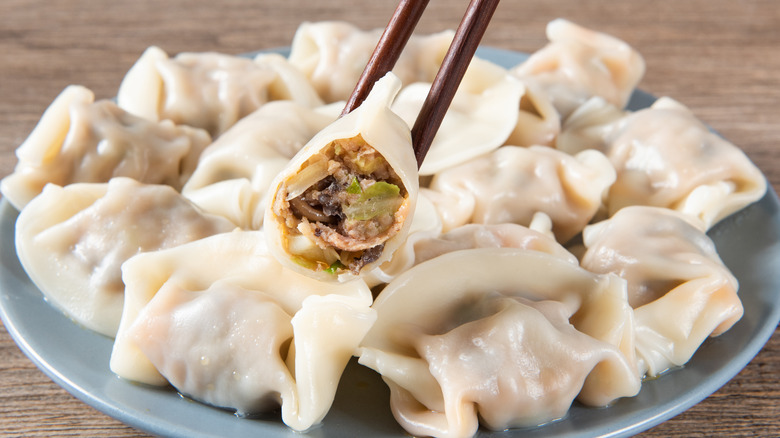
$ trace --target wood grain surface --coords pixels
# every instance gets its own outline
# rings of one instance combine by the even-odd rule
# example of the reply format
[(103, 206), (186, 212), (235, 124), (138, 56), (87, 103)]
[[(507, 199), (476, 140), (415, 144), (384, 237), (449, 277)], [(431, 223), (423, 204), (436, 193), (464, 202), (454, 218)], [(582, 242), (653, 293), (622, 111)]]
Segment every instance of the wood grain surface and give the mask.
[[(14, 149), (25, 139), (50, 101), (68, 84), (81, 84), (93, 90), (99, 98), (113, 97), (124, 74), (147, 46), (157, 45), (172, 54), (184, 51), (216, 51), (235, 54), (263, 48), (289, 45), (299, 22), (339, 19), (354, 22), (365, 28), (384, 27), (395, 8), (396, 0), (287, 0), (283, 1), (205, 0), (132, 1), (86, 0), (3, 0), (0, 4), (0, 178), (10, 173), (15, 165)], [(585, 26), (618, 36), (642, 52), (648, 67), (640, 88), (654, 94), (671, 96), (689, 106), (699, 117), (740, 147), (757, 163), (776, 191), (780, 185), (780, 7), (774, 0), (645, 0), (607, 1), (535, 0), (531, 1), (503, 0), (482, 42), (495, 47), (531, 52), (545, 45), (544, 26), (553, 18), (564, 17)], [(0, 436), (102, 436), (120, 437), (145, 435), (85, 405), (54, 384), (26, 358), (4, 329), (0, 326)], [(780, 336), (776, 333), (758, 356), (732, 381), (697, 406), (642, 434), (647, 437), (780, 436)], [(425, 33), (456, 27), (468, 3), (464, 0), (432, 0), (418, 28)]]

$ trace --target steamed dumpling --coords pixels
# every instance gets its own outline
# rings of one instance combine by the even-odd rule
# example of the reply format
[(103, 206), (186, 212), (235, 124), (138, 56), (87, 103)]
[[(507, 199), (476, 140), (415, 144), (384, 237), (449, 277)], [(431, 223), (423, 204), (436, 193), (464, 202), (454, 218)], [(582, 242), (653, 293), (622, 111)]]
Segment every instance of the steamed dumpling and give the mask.
[(620, 210), (612, 218), (587, 227), (582, 234), (587, 251), (581, 261), (583, 267), (595, 273), (615, 273), (628, 281), (628, 302), (634, 309), (637, 354), (641, 373), (655, 376), (668, 369), (686, 363), (706, 338), (723, 333), (741, 318), (743, 311), (741, 301), (737, 295), (738, 285), (737, 281), (720, 259), (712, 241), (701, 229), (703, 225), (675, 211), (656, 207), (632, 206)]
[[(382, 29), (362, 30), (350, 23), (335, 21), (305, 22), (300, 25), (293, 39), (289, 60), (291, 64), (301, 71), (311, 82), (321, 97), (327, 102), (346, 101), (350, 96), (374, 50), (382, 34)], [(419, 81), (431, 82), (435, 76), (454, 36), (454, 32), (450, 30), (424, 36), (412, 35), (395, 66), (392, 70), (404, 85)]]
[(235, 230), (167, 250), (141, 254), (127, 261), (123, 267), (123, 279), (127, 285), (125, 308), (111, 358), (111, 369), (121, 377), (151, 385), (172, 384), (178, 391), (197, 400), (245, 414), (265, 412), (281, 405), (283, 423), (297, 430), (305, 430), (321, 421), (332, 404), (341, 374), (363, 336), (375, 320), (370, 291), (363, 281), (322, 283), (284, 268), (268, 252), (262, 232)]
[(645, 66), (643, 58), (634, 49), (624, 42), (612, 36), (587, 29), (563, 19), (557, 19), (548, 23), (546, 31), (549, 42), (547, 46), (534, 53), (525, 61), (511, 71), (521, 79), (541, 88), (547, 94), (563, 120), (580, 105), (593, 96), (599, 96), (621, 109), (627, 104), (632, 93), (644, 74)]
[(609, 157), (617, 172), (617, 178), (610, 190), (606, 202), (610, 215), (629, 205), (644, 205), (670, 208), (689, 215), (701, 221), (708, 228), (732, 213), (761, 198), (766, 190), (766, 180), (759, 170), (739, 148), (711, 131), (685, 106), (669, 98), (660, 98), (649, 108), (623, 115), (597, 102), (589, 103), (590, 112), (579, 109), (571, 140), (559, 146), (571, 150), (577, 138), (585, 145), (602, 151)]
[[(398, 277), (383, 289), (373, 306), (378, 318), (361, 345), (359, 362), (380, 373), (391, 390), (391, 408), (396, 419), (410, 434), (427, 436), (470, 437), (476, 433), (479, 424), (494, 430), (537, 425), (563, 417), (576, 397), (589, 404), (605, 405), (619, 397), (636, 395), (640, 382), (634, 363), (622, 353), (618, 345), (583, 332), (568, 319), (588, 309), (590, 297), (611, 295), (625, 301), (625, 283), (615, 276), (600, 276), (588, 273), (570, 262), (542, 252), (504, 248), (485, 248), (451, 252), (418, 265)], [(603, 322), (600, 328), (588, 321), (587, 328), (600, 335), (631, 328)]]
[(159, 48), (152, 46), (147, 49), (129, 71), (120, 85), (117, 98), (118, 105), (131, 113), (154, 121), (168, 119), (176, 123), (202, 128), (216, 137), (238, 121), (269, 101), (278, 100), (292, 100), (302, 105), (312, 107), (321, 105), (321, 101), (305, 77), (279, 54), (259, 54), (254, 59), (218, 53), (181, 53), (172, 58)]
[(194, 202), (206, 211), (226, 217), (239, 227), (246, 229), (259, 229), (262, 225), (268, 191), (272, 180), (286, 167), (292, 157), (318, 132), (333, 121), (332, 117), (291, 101), (275, 101), (264, 105), (235, 124), (204, 150), (195, 171), (182, 190), (182, 194)]
[(205, 214), (170, 187), (161, 185), (145, 185), (128, 178), (119, 177), (105, 183), (80, 183), (62, 187), (50, 184), (21, 211), (16, 223), (16, 247), (21, 263), (33, 282), (40, 288), (45, 297), (78, 323), (107, 336), (114, 337), (119, 325), (124, 299), (124, 288), (120, 268), (123, 262), (137, 253), (172, 247), (218, 233), (230, 231), (235, 227), (222, 217)]
[(94, 94), (82, 86), (68, 86), (54, 101), (46, 111), (30, 135), (16, 152), (19, 161), (13, 173), (5, 178), (0, 186), (3, 194), (16, 208), (21, 209), (50, 182), (62, 186), (77, 182), (106, 182), (113, 177), (125, 176), (150, 184), (167, 184), (179, 191), (195, 168), (200, 153), (212, 140), (205, 131), (188, 127), (177, 127), (171, 121), (152, 122), (130, 114), (108, 100), (94, 101)]
[(462, 165), (453, 167), (437, 174), (425, 192), (432, 200), (441, 214), (445, 232), (467, 223), (495, 224), (500, 223), (513, 223), (528, 226), (540, 212), (552, 220), (552, 229), (558, 241), (565, 242), (581, 231), (599, 210), (604, 195), (614, 180), (614, 170), (605, 156), (598, 151), (588, 151), (572, 156), (548, 147), (536, 146), (528, 148), (505, 146)]

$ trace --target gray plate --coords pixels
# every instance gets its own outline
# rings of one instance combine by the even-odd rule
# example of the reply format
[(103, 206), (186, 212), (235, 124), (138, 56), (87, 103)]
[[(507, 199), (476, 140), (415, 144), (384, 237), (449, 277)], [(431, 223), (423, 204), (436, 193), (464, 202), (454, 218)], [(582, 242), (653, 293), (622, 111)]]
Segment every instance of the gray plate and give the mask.
[[(238, 418), (230, 412), (206, 406), (181, 397), (170, 388), (157, 388), (129, 383), (112, 374), (107, 367), (113, 341), (77, 325), (45, 302), (39, 290), (31, 283), (17, 259), (13, 236), (17, 212), (3, 199), (0, 203), (0, 315), (8, 331), (28, 357), (55, 382), (89, 405), (132, 426), (156, 435), (187, 438), (204, 437), (337, 437), (348, 436), (403, 437), (409, 436), (394, 422), (388, 406), (389, 391), (373, 371), (351, 362), (342, 378), (333, 407), (323, 423), (303, 436), (283, 426), (278, 412), (259, 418)], [(543, 427), (496, 433), (481, 431), (480, 437), (553, 437), (628, 436), (649, 428), (683, 411), (707, 397), (735, 376), (759, 351), (772, 334), (780, 319), (780, 222), (778, 196), (771, 189), (762, 200), (718, 224), (710, 233), (723, 260), (739, 280), (745, 315), (730, 331), (720, 337), (707, 340), (687, 365), (644, 384), (638, 397), (620, 400), (609, 408), (596, 409), (574, 405), (566, 418)], [(482, 47), (479, 55), (508, 67), (525, 60), (524, 54)], [(655, 99), (646, 93), (636, 92), (629, 106), (633, 110), (648, 106)]]

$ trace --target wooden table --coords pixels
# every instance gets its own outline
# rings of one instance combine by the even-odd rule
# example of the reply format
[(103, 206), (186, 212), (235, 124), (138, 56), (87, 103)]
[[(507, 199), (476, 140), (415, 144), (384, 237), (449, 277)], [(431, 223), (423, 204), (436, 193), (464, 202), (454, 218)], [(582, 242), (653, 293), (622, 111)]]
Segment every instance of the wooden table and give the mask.
[[(170, 53), (185, 51), (216, 51), (236, 54), (262, 48), (288, 45), (300, 21), (339, 19), (351, 20), (365, 28), (384, 27), (395, 6), (397, 0), (332, 0), (306, 1), (190, 0), (103, 2), (91, 0), (3, 0), (0, 7), (0, 177), (10, 174), (16, 162), (13, 151), (24, 140), (53, 98), (68, 84), (82, 84), (93, 90), (99, 98), (113, 97), (124, 74), (147, 46), (158, 45)], [(644, 55), (648, 68), (640, 87), (653, 94), (672, 96), (689, 106), (697, 115), (747, 152), (769, 179), (775, 190), (780, 189), (780, 154), (776, 154), (780, 140), (780, 9), (774, 0), (688, 0), (625, 1), (505, 0), (500, 6), (484, 39), (486, 45), (528, 52), (545, 45), (544, 25), (559, 16), (624, 39)], [(143, 436), (139, 432), (85, 405), (54, 384), (23, 355), (4, 328), (0, 328), (0, 436)], [(642, 436), (780, 436), (780, 337), (776, 333), (759, 355), (732, 381), (697, 406), (646, 432)], [(456, 27), (468, 2), (463, 0), (433, 0), (418, 29), (426, 33)]]

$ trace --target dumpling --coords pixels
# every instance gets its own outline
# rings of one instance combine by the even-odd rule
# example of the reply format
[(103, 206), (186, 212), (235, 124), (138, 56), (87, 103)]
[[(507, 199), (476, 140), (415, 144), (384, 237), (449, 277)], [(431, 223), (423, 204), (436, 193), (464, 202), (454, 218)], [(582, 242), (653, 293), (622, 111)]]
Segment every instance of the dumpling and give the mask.
[(171, 249), (141, 254), (127, 261), (122, 269), (127, 288), (124, 312), (110, 362), (112, 371), (124, 378), (152, 385), (165, 385), (168, 381), (181, 393), (212, 405), (236, 410), (240, 414), (261, 413), (281, 405), (282, 421), (295, 430), (305, 430), (321, 421), (331, 406), (341, 374), (363, 336), (375, 320), (371, 292), (362, 280), (322, 283), (284, 268), (268, 253), (262, 231), (236, 231), (213, 236)]
[(271, 184), (264, 225), (271, 252), (285, 265), (306, 274), (325, 280), (338, 279), (342, 274), (359, 275), (364, 268), (367, 272), (387, 260), (403, 242), (411, 225), (418, 192), (418, 174), (409, 129), (405, 122), (390, 110), (389, 105), (400, 87), (400, 82), (391, 72), (378, 81), (362, 105), (319, 132), (293, 159)]
[(117, 177), (106, 183), (80, 183), (62, 187), (50, 184), (21, 211), (16, 224), (16, 247), (22, 266), (47, 299), (79, 324), (110, 337), (115, 336), (121, 316), (124, 299), (124, 288), (120, 268), (122, 263), (137, 253), (175, 246), (215, 234), (232, 230), (234, 226), (224, 218), (205, 214), (170, 187), (162, 185), (145, 185), (128, 178)]
[(504, 146), (488, 154), (461, 165), (450, 168), (437, 174), (424, 193), (431, 198), (442, 216), (445, 231), (470, 223), (494, 224), (501, 223), (514, 223), (527, 226), (540, 212), (546, 215), (552, 220), (552, 229), (559, 242), (565, 242), (580, 232), (600, 208), (603, 196), (614, 181), (615, 173), (607, 158), (598, 151), (586, 151), (574, 156), (543, 146), (522, 147)]
[(683, 105), (669, 98), (661, 98), (648, 109), (637, 112), (624, 118), (607, 142), (608, 154), (617, 171), (617, 179), (608, 196), (607, 205), (611, 214), (628, 205), (647, 205), (672, 208), (697, 218), (708, 228), (727, 216), (761, 198), (766, 190), (766, 180), (759, 170), (739, 148), (711, 131)]
[(738, 282), (720, 259), (712, 241), (701, 229), (703, 225), (675, 211), (656, 207), (633, 206), (622, 209), (609, 219), (584, 228), (583, 238), (587, 251), (581, 261), (583, 268), (596, 273), (615, 273), (628, 281), (628, 302), (634, 309), (637, 354), (641, 373), (654, 376), (668, 369), (686, 363), (706, 338), (723, 333), (741, 318), (744, 310), (737, 294)]
[(242, 118), (269, 101), (278, 100), (292, 100), (302, 105), (312, 107), (323, 104), (321, 100), (305, 77), (278, 54), (259, 54), (254, 59), (218, 53), (181, 53), (171, 59), (161, 48), (152, 46), (147, 49), (128, 72), (120, 85), (117, 97), (117, 105), (132, 113), (153, 121), (169, 119), (178, 124), (189, 125), (207, 130), (215, 138)]
[(571, 116), (571, 125), (567, 122), (558, 147), (570, 152), (588, 148), (600, 149), (609, 157), (617, 172), (616, 180), (605, 200), (610, 215), (627, 206), (644, 205), (671, 208), (701, 220), (707, 229), (727, 216), (760, 199), (766, 191), (766, 180), (759, 170), (739, 148), (711, 131), (684, 105), (665, 96), (648, 108), (625, 114), (597, 100), (588, 103)]
[(645, 66), (643, 58), (634, 49), (624, 42), (614, 37), (584, 28), (564, 19), (557, 19), (548, 23), (546, 31), (550, 44), (534, 53), (524, 62), (515, 67), (512, 72), (524, 81), (540, 87), (547, 94), (563, 120), (577, 107), (593, 96), (599, 96), (621, 109), (627, 104), (635, 88), (644, 74)]
[[(442, 170), (467, 161), (495, 149), (504, 144), (517, 125), (524, 88), (520, 81), (510, 75), (506, 69), (485, 60), (473, 58), (445, 115), (440, 128), (434, 138), (420, 168), (420, 175), (432, 175)], [(420, 82), (407, 85), (400, 91), (391, 108), (409, 124), (412, 128), (431, 88), (432, 77), (429, 82)]]
[(266, 204), (266, 198), (271, 182), (285, 167), (293, 156), (318, 132), (335, 119), (292, 101), (275, 101), (264, 105), (235, 124), (204, 150), (194, 172), (182, 190), (182, 194), (207, 211), (224, 216), (240, 227), (246, 229), (259, 229), (262, 225)]
[[(383, 29), (362, 30), (350, 23), (333, 21), (305, 22), (300, 25), (293, 39), (289, 61), (309, 79), (321, 97), (327, 102), (346, 101), (350, 96), (374, 50), (382, 34)], [(454, 32), (450, 30), (426, 36), (412, 35), (392, 71), (401, 79), (403, 85), (421, 81), (430, 83), (435, 76), (454, 36)]]
[(113, 177), (125, 176), (150, 184), (167, 184), (179, 191), (195, 168), (200, 153), (212, 140), (205, 131), (188, 127), (177, 127), (171, 121), (153, 122), (131, 115), (109, 100), (94, 101), (94, 94), (82, 86), (68, 86), (52, 103), (29, 136), (16, 152), (19, 161), (13, 173), (2, 180), (0, 187), (3, 194), (17, 209), (21, 209), (50, 182), (62, 186), (77, 182), (106, 182)]
[(566, 260), (542, 252), (504, 248), (482, 248), (448, 253), (418, 265), (398, 277), (381, 292), (374, 304), (378, 319), (361, 344), (359, 362), (379, 372), (390, 388), (393, 416), (409, 434), (425, 436), (470, 437), (476, 433), (479, 424), (493, 430), (538, 425), (563, 417), (577, 395), (586, 403), (604, 405), (620, 397), (636, 395), (640, 382), (634, 365), (617, 346), (589, 335), (570, 323), (569, 318), (583, 309), (590, 296), (613, 295), (625, 301), (625, 283), (617, 277), (591, 274)]

